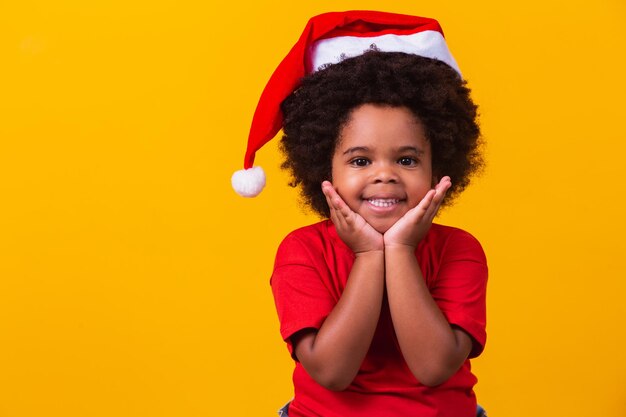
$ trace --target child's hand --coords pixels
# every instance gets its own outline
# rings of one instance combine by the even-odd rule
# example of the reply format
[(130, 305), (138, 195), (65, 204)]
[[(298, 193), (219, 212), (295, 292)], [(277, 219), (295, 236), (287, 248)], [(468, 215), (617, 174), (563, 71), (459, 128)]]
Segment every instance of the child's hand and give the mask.
[(451, 182), (450, 178), (446, 176), (435, 186), (435, 189), (428, 192), (417, 206), (410, 210), (385, 232), (384, 237), (384, 245), (387, 247), (401, 245), (415, 248), (428, 231), (448, 189), (450, 188)]
[(384, 250), (383, 235), (377, 231), (358, 214), (353, 211), (349, 207), (338, 194), (329, 181), (322, 182), (322, 190), (326, 198), (330, 211), (330, 218), (335, 226), (338, 234), (342, 240), (351, 250), (357, 254), (372, 251), (380, 251)]

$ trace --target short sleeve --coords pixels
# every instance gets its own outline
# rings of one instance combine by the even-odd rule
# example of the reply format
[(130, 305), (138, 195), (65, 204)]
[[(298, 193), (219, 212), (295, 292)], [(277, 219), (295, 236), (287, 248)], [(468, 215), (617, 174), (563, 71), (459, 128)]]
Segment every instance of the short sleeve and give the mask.
[(274, 269), (270, 282), (280, 323), (280, 334), (287, 344), (289, 350), (293, 357), (293, 348), (290, 337), (298, 331), (308, 328), (319, 329), (323, 322), (333, 309), (336, 301), (327, 285), (327, 268), (324, 263), (320, 245), (316, 245), (316, 242), (307, 242), (301, 237), (291, 234), (281, 243), (277, 252)]
[(486, 290), (488, 271), (485, 254), (479, 242), (469, 233), (456, 229), (446, 242), (443, 248), (441, 263), (431, 293), (434, 299), (450, 324), (460, 327), (473, 338), (473, 347), (469, 357), (472, 358), (478, 356), (483, 351), (486, 341)]

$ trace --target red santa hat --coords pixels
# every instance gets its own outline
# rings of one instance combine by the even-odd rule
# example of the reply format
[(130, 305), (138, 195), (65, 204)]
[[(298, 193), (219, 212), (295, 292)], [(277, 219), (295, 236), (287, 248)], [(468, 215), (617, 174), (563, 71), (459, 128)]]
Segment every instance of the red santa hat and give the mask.
[(372, 48), (384, 52), (403, 52), (440, 60), (446, 63), (460, 73), (457, 64), (448, 49), (439, 23), (433, 19), (399, 14), (371, 11), (348, 11), (326, 13), (311, 18), (297, 42), (275, 70), (262, 93), (252, 121), (244, 162), (244, 169), (234, 173), (231, 182), (236, 192), (245, 197), (253, 197), (259, 194), (265, 185), (265, 175), (261, 167), (253, 167), (255, 152), (276, 136), (282, 127), (283, 119), (280, 109), (280, 103), (299, 86), (303, 77), (347, 58), (361, 55)]

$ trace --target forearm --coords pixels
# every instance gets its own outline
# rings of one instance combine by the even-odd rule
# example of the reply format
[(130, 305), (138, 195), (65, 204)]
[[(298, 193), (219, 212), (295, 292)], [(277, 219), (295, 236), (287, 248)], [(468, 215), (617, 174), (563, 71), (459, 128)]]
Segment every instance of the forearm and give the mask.
[(303, 338), (296, 347), (296, 354), (306, 370), (318, 383), (330, 389), (337, 390), (345, 389), (355, 377), (369, 349), (379, 319), (384, 289), (384, 254), (381, 250), (357, 255), (345, 288), (338, 302), (317, 333)]
[(466, 359), (471, 347), (471, 342), (468, 336), (461, 331), (452, 328), (430, 294), (415, 256), (413, 248), (406, 246), (385, 247), (386, 286), (392, 320), (401, 350), (408, 365), (415, 377), (425, 385), (437, 385), (445, 381), (457, 371)]

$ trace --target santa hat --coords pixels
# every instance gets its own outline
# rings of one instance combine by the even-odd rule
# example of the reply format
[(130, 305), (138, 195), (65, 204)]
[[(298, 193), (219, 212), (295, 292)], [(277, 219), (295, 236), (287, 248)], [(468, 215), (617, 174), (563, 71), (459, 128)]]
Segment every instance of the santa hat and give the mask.
[(259, 194), (265, 185), (265, 175), (261, 167), (253, 167), (255, 152), (276, 136), (282, 127), (283, 119), (280, 109), (280, 103), (299, 86), (303, 77), (347, 58), (361, 55), (367, 51), (373, 49), (384, 52), (403, 52), (440, 60), (444, 62), (460, 73), (457, 64), (448, 49), (439, 23), (433, 19), (399, 14), (371, 11), (348, 11), (321, 14), (310, 19), (298, 41), (276, 69), (262, 93), (252, 121), (244, 162), (244, 169), (234, 173), (232, 177), (232, 186), (239, 195), (246, 197), (253, 197)]

